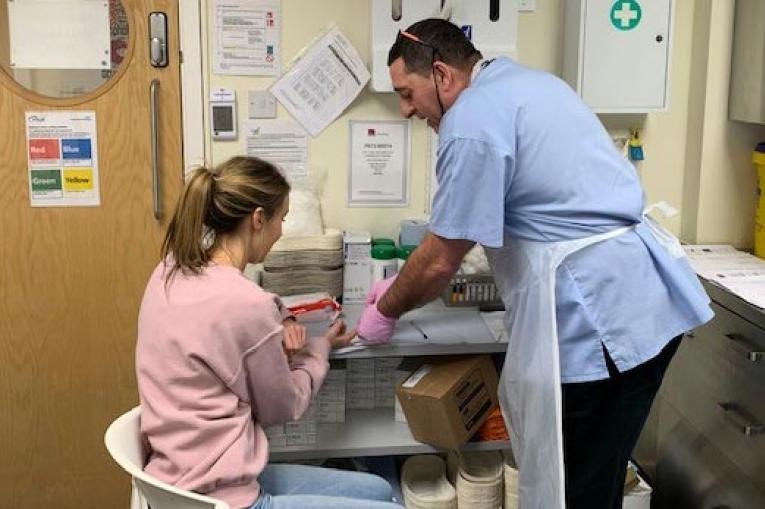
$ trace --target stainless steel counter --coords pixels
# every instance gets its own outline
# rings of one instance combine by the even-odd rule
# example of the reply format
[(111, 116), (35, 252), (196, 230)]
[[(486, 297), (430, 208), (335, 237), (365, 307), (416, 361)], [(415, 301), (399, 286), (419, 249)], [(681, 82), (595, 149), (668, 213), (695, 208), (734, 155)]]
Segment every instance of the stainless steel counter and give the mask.
[(634, 458), (654, 486), (653, 508), (729, 508), (734, 509), (765, 508), (765, 360), (762, 354), (765, 350), (765, 312), (713, 284), (705, 282), (705, 287), (713, 301), (714, 319), (686, 336), (670, 366), (634, 453)]

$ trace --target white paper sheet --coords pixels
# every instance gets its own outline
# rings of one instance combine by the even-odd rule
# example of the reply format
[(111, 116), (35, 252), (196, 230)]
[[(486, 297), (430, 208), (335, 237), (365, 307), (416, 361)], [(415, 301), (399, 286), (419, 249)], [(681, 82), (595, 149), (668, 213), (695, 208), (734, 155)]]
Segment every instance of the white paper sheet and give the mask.
[(3, 34), (3, 38), (8, 37), (10, 46), (10, 60), (14, 69), (96, 69), (107, 70), (111, 68), (110, 17), (108, 2), (97, 2), (85, 0), (53, 1), (49, 0), (23, 0), (3, 3), (8, 7), (8, 23), (9, 35)]
[(213, 64), (213, 72), (217, 74), (274, 76), (279, 74), (281, 70), (280, 28), (281, 22), (281, 0), (215, 0), (213, 7), (214, 39)]
[(269, 89), (297, 121), (314, 137), (339, 116), (361, 91), (370, 78), (370, 74), (356, 50), (337, 27), (333, 27), (300, 55), (289, 70), (282, 75)]
[(684, 247), (691, 265), (700, 276), (725, 288), (732, 293), (752, 304), (761, 308), (765, 308), (765, 261), (748, 253), (735, 250), (731, 245), (690, 245)]
[[(487, 326), (477, 308), (467, 308), (463, 309), (446, 307), (439, 299), (402, 315), (398, 321), (391, 344), (452, 344), (475, 343), (490, 343), (497, 340)], [(346, 317), (347, 327), (355, 327), (363, 309), (361, 305), (345, 306), (343, 313)], [(355, 345), (346, 351), (357, 351), (361, 345)]]
[(373, 121), (365, 121), (349, 120), (350, 143), (348, 201), (348, 206), (406, 206), (409, 201), (409, 163), (410, 141), (409, 120)]
[(84, 206), (99, 206), (100, 202), (96, 117), (95, 111), (77, 110), (26, 112), (26, 122), (29, 192), (31, 207)]
[(283, 120), (249, 120), (245, 122), (244, 127), (245, 134), (244, 139), (245, 153), (250, 156), (255, 156), (266, 160), (279, 166), (290, 180), (307, 176), (309, 166), (308, 135), (297, 123), (291, 120)]

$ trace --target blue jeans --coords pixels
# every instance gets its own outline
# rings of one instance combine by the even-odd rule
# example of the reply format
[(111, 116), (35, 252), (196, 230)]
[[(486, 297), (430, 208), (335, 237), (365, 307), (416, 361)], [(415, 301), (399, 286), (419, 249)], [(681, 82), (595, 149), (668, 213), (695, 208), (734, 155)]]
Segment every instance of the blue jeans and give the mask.
[(346, 471), (320, 467), (285, 464), (269, 464), (261, 474), (259, 479), (261, 494), (251, 509), (401, 509), (401, 506), (392, 502), (392, 490), (390, 484), (381, 477), (366, 473)]

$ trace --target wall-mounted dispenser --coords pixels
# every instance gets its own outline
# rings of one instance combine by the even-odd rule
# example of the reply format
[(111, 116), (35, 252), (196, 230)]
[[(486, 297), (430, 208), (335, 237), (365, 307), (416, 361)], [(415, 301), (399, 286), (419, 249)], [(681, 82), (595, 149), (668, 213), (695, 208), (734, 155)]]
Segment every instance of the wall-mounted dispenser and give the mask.
[(388, 72), (387, 59), (389, 49), (395, 40), (399, 30), (404, 30), (413, 23), (426, 18), (437, 17), (447, 19), (463, 29), (486, 59), (502, 55), (516, 57), (517, 22), (518, 16), (518, 0), (371, 0), (372, 52), (372, 78), (369, 84), (374, 91), (383, 92), (393, 92)]

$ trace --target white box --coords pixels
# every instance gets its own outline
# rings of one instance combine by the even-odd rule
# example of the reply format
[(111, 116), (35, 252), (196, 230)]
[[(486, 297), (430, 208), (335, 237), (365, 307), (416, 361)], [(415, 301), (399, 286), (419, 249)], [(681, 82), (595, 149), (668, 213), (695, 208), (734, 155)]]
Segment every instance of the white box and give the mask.
[(268, 444), (272, 447), (287, 447), (287, 435), (276, 435), (268, 438)]
[(359, 231), (345, 231), (343, 235), (343, 254), (344, 260), (343, 283), (343, 304), (363, 304), (371, 285), (372, 275), (371, 244), (371, 236), (369, 232)]
[(650, 502), (652, 494), (652, 489), (638, 473), (638, 485), (627, 493), (623, 498), (623, 509), (650, 509)]
[(397, 374), (396, 369), (403, 360), (399, 357), (392, 357), (390, 358), (379, 358), (375, 359), (375, 369), (374, 367), (375, 378), (374, 382), (375, 386), (375, 408), (390, 408), (394, 406), (395, 400), (395, 393), (399, 378)]

